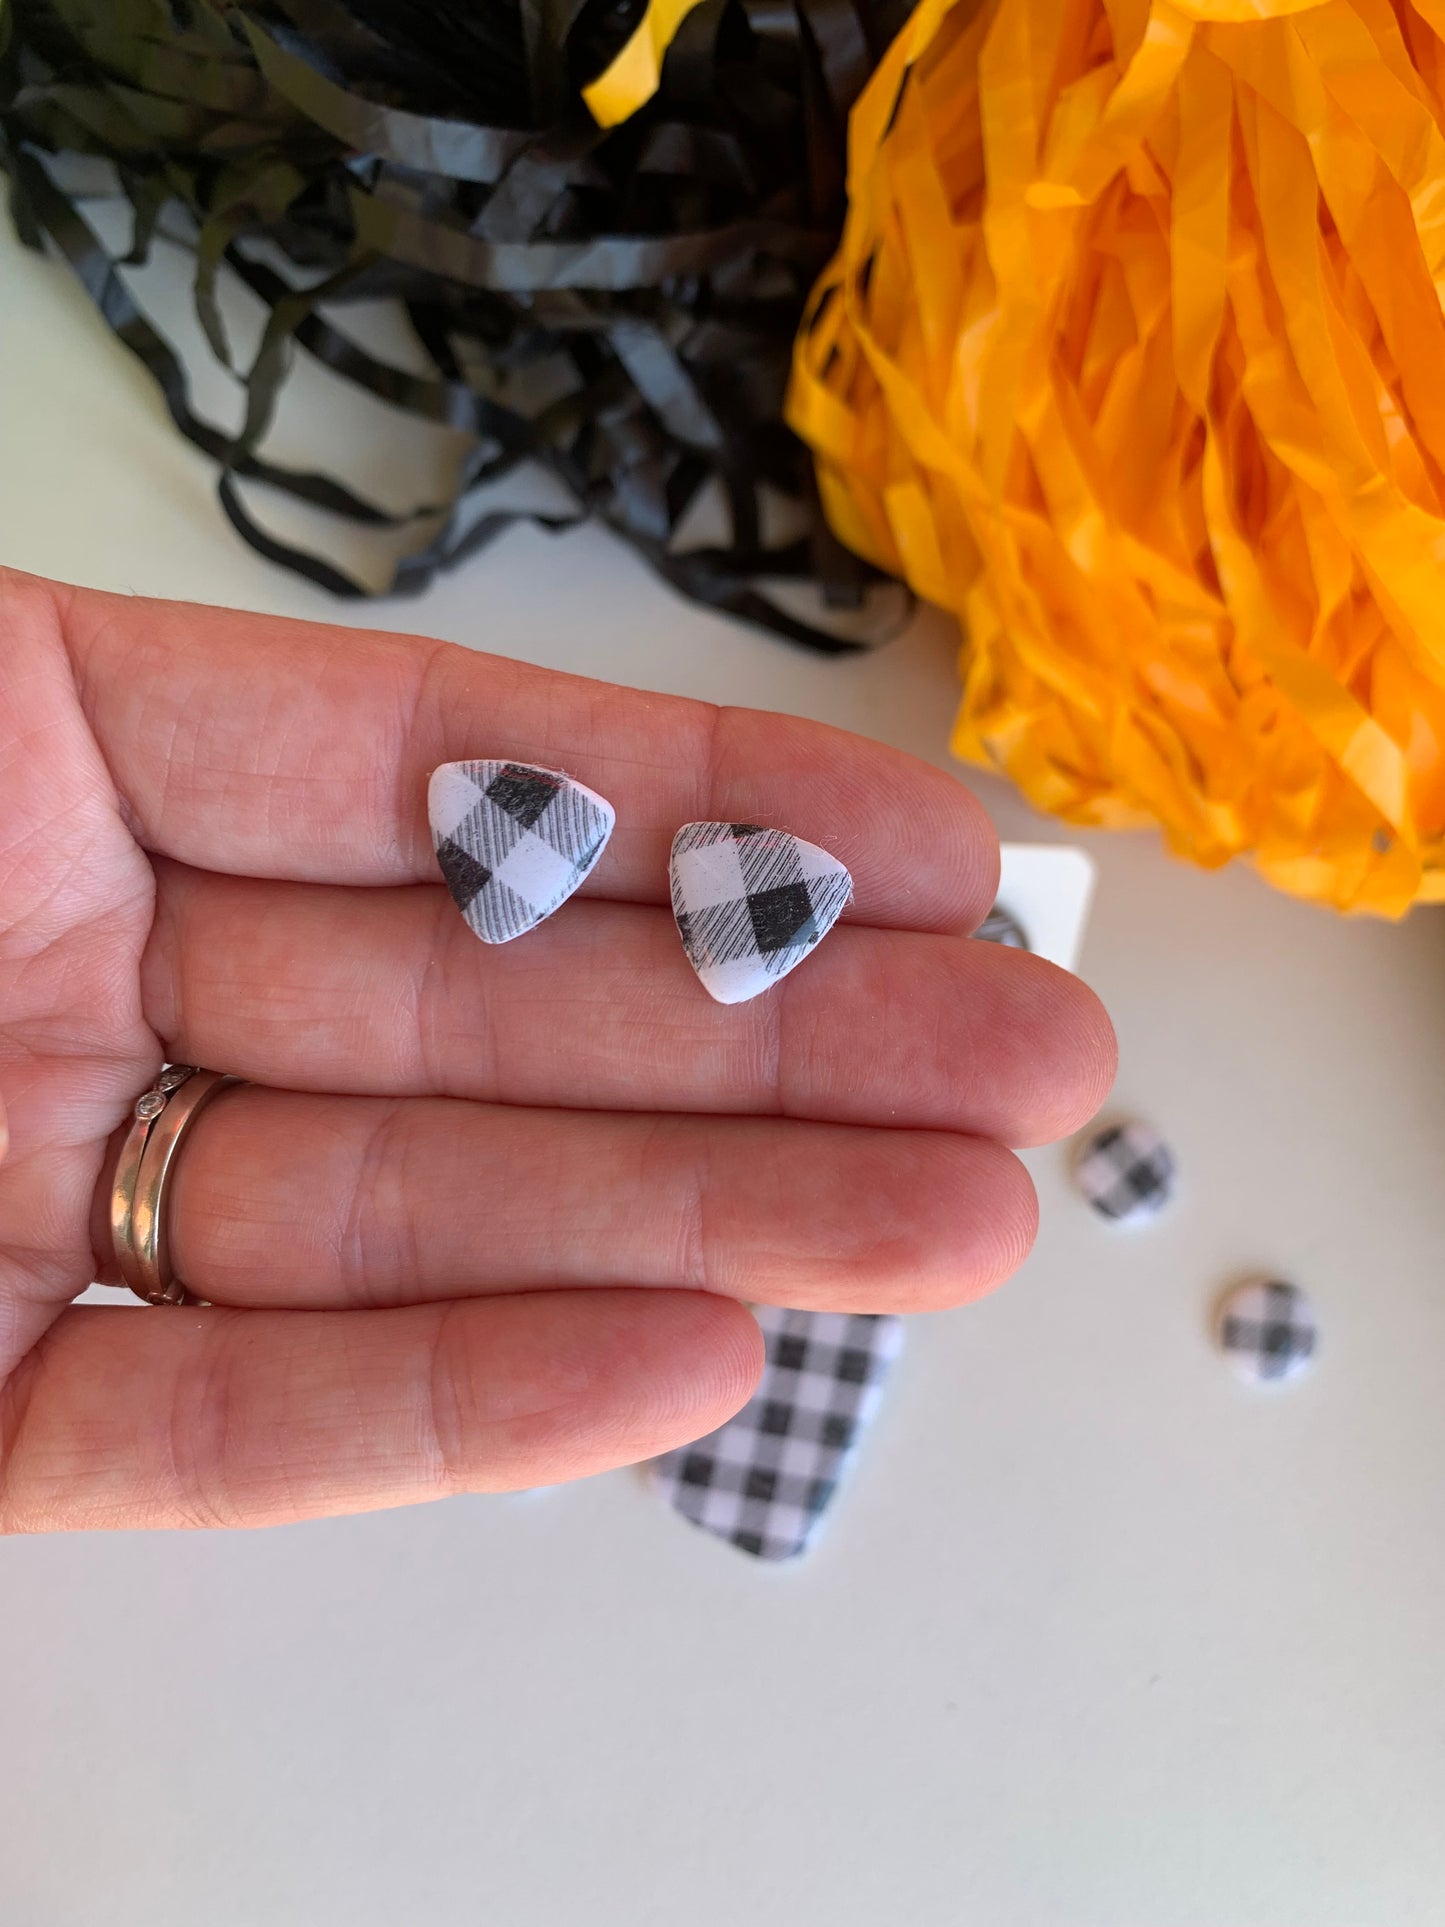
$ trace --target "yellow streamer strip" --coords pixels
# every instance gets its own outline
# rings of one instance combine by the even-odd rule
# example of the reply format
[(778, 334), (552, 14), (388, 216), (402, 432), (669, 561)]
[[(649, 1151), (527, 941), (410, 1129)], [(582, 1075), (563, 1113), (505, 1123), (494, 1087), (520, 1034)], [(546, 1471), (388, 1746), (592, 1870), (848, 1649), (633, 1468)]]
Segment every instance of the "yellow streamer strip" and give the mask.
[(683, 21), (701, 0), (652, 0), (631, 36), (601, 75), (582, 90), (584, 101), (600, 127), (611, 127), (624, 122), (652, 97), (659, 85), (663, 58)]

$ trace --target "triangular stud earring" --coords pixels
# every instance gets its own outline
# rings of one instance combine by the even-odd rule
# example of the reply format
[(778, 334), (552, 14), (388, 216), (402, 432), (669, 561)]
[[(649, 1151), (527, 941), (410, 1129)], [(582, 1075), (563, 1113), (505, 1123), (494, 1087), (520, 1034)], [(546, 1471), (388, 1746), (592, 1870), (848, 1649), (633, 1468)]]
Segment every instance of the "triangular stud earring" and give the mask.
[(428, 788), (428, 812), (438, 863), (451, 895), (468, 926), (486, 943), (500, 944), (521, 936), (547, 918), (576, 891), (598, 861), (615, 825), (615, 810), (603, 797), (561, 773), (519, 763), (483, 760), (446, 763), (433, 771)]
[(852, 895), (852, 880), (845, 866), (825, 851), (786, 832), (750, 824), (705, 822), (684, 825), (673, 839), (670, 874), (672, 906), (685, 951), (706, 990), (720, 1004), (738, 1004), (759, 995), (792, 971), (831, 929)]

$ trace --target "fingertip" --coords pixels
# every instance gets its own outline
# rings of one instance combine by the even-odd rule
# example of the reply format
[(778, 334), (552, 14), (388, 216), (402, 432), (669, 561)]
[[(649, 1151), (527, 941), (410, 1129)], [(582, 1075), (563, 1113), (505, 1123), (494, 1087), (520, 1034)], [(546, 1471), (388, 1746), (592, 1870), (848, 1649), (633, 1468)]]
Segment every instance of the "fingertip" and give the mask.
[[(747, 1402), (762, 1371), (762, 1339), (754, 1318), (736, 1302), (698, 1291), (608, 1287), (533, 1294), (484, 1301), (483, 1319), (491, 1341), (484, 1354), (470, 1350), (463, 1371), (469, 1383), (453, 1462), (471, 1489), (504, 1489), (520, 1483), (554, 1483), (649, 1459), (712, 1432)], [(499, 1375), (525, 1388), (528, 1410), (506, 1413), (500, 1427), (494, 1423)]]
[(1114, 1028), (1099, 998), (1080, 978), (1046, 960), (1024, 952), (981, 943), (969, 947), (976, 953), (989, 952), (987, 973), (975, 979), (998, 1050), (993, 1070), (1000, 1090), (1008, 1093), (1006, 1116), (1002, 1108), (995, 1134), (1016, 1147), (1038, 1147), (1070, 1137), (1094, 1116), (1107, 1098), (1117, 1072), (1118, 1052)]
[(949, 927), (956, 934), (970, 935), (984, 921), (998, 898), (1001, 881), (1001, 850), (998, 832), (983, 802), (962, 781), (942, 771), (935, 771), (936, 782), (947, 789), (947, 797), (940, 795), (939, 807), (946, 824), (952, 824), (949, 839), (958, 849), (957, 917)]
[(1099, 1112), (1112, 1090), (1118, 1071), (1118, 1041), (1112, 1021), (1100, 998), (1080, 979), (1062, 971), (1067, 984), (1063, 1029), (1067, 1038), (1072, 1072), (1059, 1078), (1059, 1109), (1044, 1133), (1031, 1142), (1050, 1143), (1067, 1138), (1088, 1124)]
[[(882, 865), (888, 891), (897, 899), (891, 925), (933, 934), (968, 935), (982, 923), (997, 899), (1001, 877), (1001, 853), (998, 832), (981, 799), (956, 775), (903, 752), (872, 744), (874, 762), (859, 758), (853, 780), (855, 814), (874, 829), (867, 862), (875, 874), (865, 897), (882, 894), (877, 873)], [(865, 913), (858, 921), (886, 921)]]
[(984, 1297), (1010, 1279), (1028, 1257), (1037, 1236), (1039, 1217), (1037, 1192), (1029, 1172), (1014, 1153), (992, 1139), (919, 1135), (913, 1150), (920, 1174), (926, 1174), (927, 1192), (918, 1194), (914, 1207), (918, 1242), (908, 1274), (891, 1286), (886, 1305), (874, 1302), (860, 1308), (920, 1312), (952, 1308)]
[(679, 1432), (670, 1443), (682, 1443), (710, 1432), (739, 1410), (754, 1393), (763, 1368), (765, 1346), (756, 1320), (743, 1303), (707, 1291), (654, 1289), (620, 1295), (642, 1301), (646, 1311), (645, 1334), (657, 1351), (642, 1379), (644, 1389), (656, 1400), (655, 1421)]
[(1018, 1156), (1001, 1146), (989, 1146), (997, 1154), (991, 1203), (990, 1238), (980, 1251), (974, 1268), (969, 1300), (988, 1295), (1016, 1274), (1030, 1255), (1038, 1235), (1040, 1216), (1038, 1193), (1031, 1175)]

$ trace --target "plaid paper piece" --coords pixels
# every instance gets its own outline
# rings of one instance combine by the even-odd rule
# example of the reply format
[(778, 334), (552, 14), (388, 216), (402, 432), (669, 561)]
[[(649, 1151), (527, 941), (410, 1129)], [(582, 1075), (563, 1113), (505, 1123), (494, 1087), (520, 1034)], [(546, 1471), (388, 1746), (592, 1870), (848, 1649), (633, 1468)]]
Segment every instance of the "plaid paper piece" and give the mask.
[(439, 865), (450, 892), (469, 927), (486, 943), (505, 943), (534, 928), (572, 895), (597, 862), (615, 825), (615, 811), (605, 799), (561, 773), (504, 761), (466, 761), (441, 765), (429, 779), (428, 812)]
[(1253, 1383), (1279, 1382), (1296, 1376), (1312, 1364), (1318, 1343), (1316, 1318), (1309, 1300), (1296, 1286), (1277, 1280), (1262, 1280), (1241, 1285), (1226, 1298), (1219, 1321), (1220, 1342), (1239, 1376)]
[(696, 1525), (759, 1558), (775, 1561), (797, 1556), (808, 1546), (880, 1401), (886, 1377), (902, 1343), (902, 1320), (896, 1316), (813, 1312), (761, 1307), (755, 1311), (764, 1336), (766, 1360), (759, 1387), (750, 1403), (714, 1433), (655, 1462), (655, 1476), (667, 1501)]
[(1118, 1223), (1140, 1222), (1157, 1214), (1174, 1194), (1176, 1169), (1172, 1153), (1151, 1126), (1135, 1121), (1106, 1128), (1088, 1140), (1075, 1166), (1075, 1178), (1084, 1196), (1099, 1214)]
[(999, 903), (995, 904), (974, 935), (978, 940), (994, 942), (1003, 946), (1027, 950), (1031, 948), (1026, 932), (1015, 917)]
[(685, 824), (674, 837), (671, 860), (671, 902), (686, 954), (710, 995), (721, 1004), (737, 1004), (756, 996), (793, 970), (832, 927), (852, 894), (852, 879), (843, 864), (823, 850), (785, 832), (755, 825), (710, 822)]

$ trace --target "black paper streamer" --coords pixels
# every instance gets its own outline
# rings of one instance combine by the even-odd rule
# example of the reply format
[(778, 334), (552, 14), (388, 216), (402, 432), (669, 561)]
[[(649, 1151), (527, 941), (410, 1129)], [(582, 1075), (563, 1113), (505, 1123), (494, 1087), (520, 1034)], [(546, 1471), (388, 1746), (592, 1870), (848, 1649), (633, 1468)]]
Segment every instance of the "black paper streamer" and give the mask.
[[(415, 592), (520, 518), (558, 529), (597, 515), (684, 595), (829, 652), (859, 646), (774, 601), (771, 584), (813, 584), (828, 607), (877, 613), (868, 593), (878, 579), (831, 538), (816, 504), (809, 456), (781, 420), (793, 336), (811, 286), (842, 226), (846, 113), (912, 0), (702, 0), (671, 43), (658, 93), (617, 129), (597, 128), (579, 97), (634, 29), (641, 0), (282, 0), (241, 6), (170, 0), (0, 0), (0, 150), (18, 233), (66, 258), (108, 325), (153, 374), (178, 429), (220, 464), (219, 496), (234, 526), (256, 550), (343, 597), (370, 592), (327, 559), (278, 541), (251, 517), (239, 484), (256, 481), (358, 524), (392, 528), (440, 515), (440, 526), (397, 564), (382, 593)], [(342, 479), (276, 465), (260, 453), (296, 348), (395, 407), (473, 437), (452, 498), (398, 517), (359, 497)], [(121, 269), (147, 260), (158, 225), (179, 208), (192, 217), (197, 315), (217, 355), (227, 352), (216, 287), (222, 271), (239, 276), (266, 305), (270, 319), (246, 383), (245, 426), (228, 435), (193, 412), (183, 362), (129, 294)], [(54, 161), (72, 151), (109, 159), (133, 211), (133, 246), (122, 259), (103, 246)], [(329, 318), (341, 304), (384, 297), (400, 301), (433, 372), (421, 377), (380, 359)], [(468, 514), (475, 492), (536, 463), (562, 482), (576, 510), (551, 517), (515, 506)], [(708, 548), (681, 548), (676, 532), (704, 493), (721, 495), (730, 539)], [(792, 533), (770, 536), (765, 493), (792, 506)]]

